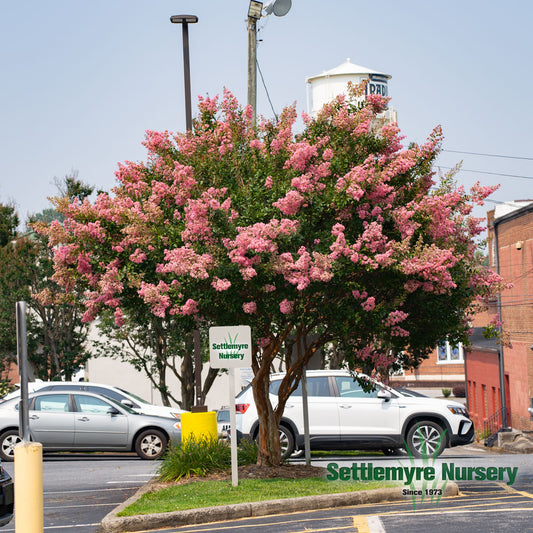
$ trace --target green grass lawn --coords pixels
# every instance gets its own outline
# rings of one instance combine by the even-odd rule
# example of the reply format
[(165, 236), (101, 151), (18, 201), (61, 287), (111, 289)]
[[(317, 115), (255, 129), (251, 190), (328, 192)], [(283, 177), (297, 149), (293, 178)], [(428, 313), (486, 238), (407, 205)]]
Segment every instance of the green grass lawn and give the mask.
[(118, 514), (118, 516), (127, 516), (185, 510), (197, 508), (289, 498), (374, 489), (395, 486), (391, 483), (375, 482), (333, 482), (321, 477), (294, 479), (273, 478), (269, 479), (244, 479), (240, 480), (237, 487), (233, 487), (230, 480), (212, 481), (194, 481), (187, 483), (173, 486), (142, 495), (138, 500)]

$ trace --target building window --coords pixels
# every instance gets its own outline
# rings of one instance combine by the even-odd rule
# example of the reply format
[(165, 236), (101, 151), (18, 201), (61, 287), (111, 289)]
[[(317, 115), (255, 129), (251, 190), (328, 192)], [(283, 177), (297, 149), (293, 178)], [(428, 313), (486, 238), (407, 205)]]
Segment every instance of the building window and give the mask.
[(464, 357), (462, 344), (460, 343), (456, 346), (451, 345), (448, 341), (442, 341), (437, 348), (437, 363), (441, 364), (452, 363), (464, 363)]

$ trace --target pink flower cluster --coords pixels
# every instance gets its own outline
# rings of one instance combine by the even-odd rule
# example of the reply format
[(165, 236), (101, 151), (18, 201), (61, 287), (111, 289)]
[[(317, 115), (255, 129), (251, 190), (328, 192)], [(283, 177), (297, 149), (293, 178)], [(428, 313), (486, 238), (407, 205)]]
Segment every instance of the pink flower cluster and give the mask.
[(224, 291), (230, 288), (231, 287), (231, 283), (229, 280), (225, 279), (220, 279), (216, 276), (210, 285), (218, 292)]
[(415, 249), (415, 254), (411, 257), (406, 259), (401, 262), (401, 269), (407, 276), (416, 276), (420, 280), (411, 279), (406, 287), (407, 291), (412, 291), (419, 287), (428, 292), (434, 291), (438, 293), (444, 293), (456, 287), (450, 272), (451, 268), (462, 258), (454, 253), (454, 250), (438, 248), (435, 244), (418, 249)]
[(143, 299), (144, 302), (150, 305), (154, 315), (160, 317), (164, 317), (167, 309), (170, 307), (171, 303), (170, 297), (168, 294), (170, 287), (165, 282), (161, 281), (156, 285), (149, 283), (141, 282), (141, 287), (138, 292), (139, 296)]
[(228, 255), (232, 263), (239, 265), (244, 278), (248, 280), (255, 276), (255, 271), (253, 267), (261, 262), (261, 254), (277, 255), (278, 247), (276, 240), (279, 236), (289, 236), (295, 234), (299, 227), (299, 222), (288, 219), (277, 220), (273, 219), (268, 223), (257, 223), (247, 227), (238, 227), (235, 239), (224, 239), (224, 245), (228, 251)]
[(162, 152), (167, 150), (172, 147), (172, 143), (170, 139), (170, 135), (168, 131), (158, 132), (147, 130), (145, 135), (146, 135), (143, 145), (147, 148), (149, 152), (156, 153)]
[(274, 266), (274, 271), (282, 275), (286, 281), (296, 286), (297, 290), (301, 291), (308, 287), (311, 282), (329, 282), (333, 276), (332, 267), (332, 260), (326, 255), (315, 252), (309, 253), (304, 246), (298, 250), (298, 259), (295, 261), (291, 253), (284, 253), (279, 256)]
[(178, 276), (186, 275), (198, 279), (207, 279), (209, 275), (208, 271), (214, 267), (214, 262), (213, 257), (209, 254), (198, 254), (188, 245), (170, 250), (165, 250), (165, 263), (158, 264), (156, 268), (156, 273), (172, 273)]
[(192, 299), (188, 299), (185, 303), (181, 308), (180, 313), (185, 316), (190, 315), (194, 315), (199, 313), (199, 307), (198, 302)]
[(285, 299), (280, 302), (279, 306), (281, 313), (286, 314), (290, 314), (292, 311), (294, 307), (294, 302), (286, 299)]
[(368, 297), (361, 305), (363, 309), (367, 312), (370, 312), (374, 310), (376, 303), (375, 298), (373, 297)]
[(210, 214), (214, 211), (221, 210), (228, 213), (231, 206), (231, 198), (226, 198), (221, 202), (227, 193), (227, 188), (217, 189), (212, 187), (203, 193), (199, 199), (189, 199), (184, 209), (185, 213), (186, 228), (181, 235), (184, 242), (203, 241), (207, 243), (212, 243), (213, 239), (212, 230), (210, 224)]
[(303, 172), (310, 163), (311, 159), (317, 156), (317, 147), (309, 144), (304, 141), (292, 145), (290, 149), (291, 153), (290, 158), (286, 162), (284, 168), (291, 168), (298, 171)]
[(247, 303), (243, 303), (242, 307), (244, 312), (248, 314), (253, 314), (256, 312), (257, 308), (257, 306), (255, 302), (245, 302)]
[(403, 311), (399, 310), (394, 310), (396, 311), (392, 311), (384, 321), (385, 325), (390, 326), (398, 324), (398, 323), (403, 321), (408, 318), (409, 314)]
[(297, 190), (291, 190), (286, 193), (285, 197), (280, 199), (272, 204), (279, 209), (282, 213), (288, 216), (292, 216), (297, 214), (300, 208), (305, 201), (305, 199)]

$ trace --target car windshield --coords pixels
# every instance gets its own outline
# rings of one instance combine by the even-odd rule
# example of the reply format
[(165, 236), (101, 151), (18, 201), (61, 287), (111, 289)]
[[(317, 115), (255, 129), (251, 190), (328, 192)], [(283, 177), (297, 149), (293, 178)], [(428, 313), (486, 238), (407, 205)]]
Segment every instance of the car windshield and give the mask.
[(404, 388), (393, 388), (394, 391), (402, 396), (415, 397), (426, 397), (426, 395), (422, 394), (422, 393)]
[(242, 396), (251, 388), (251, 384), (249, 384), (242, 390), (241, 391), (241, 392), (237, 394), (236, 399), (240, 398)]
[(217, 421), (220, 422), (229, 422), (230, 420), (230, 411), (225, 409), (224, 409), (217, 412)]
[(130, 392), (123, 389), (117, 387), (117, 390), (119, 390), (123, 393), (133, 398), (140, 403), (151, 405), (150, 403), (136, 395)]
[(136, 411), (116, 400), (103, 394), (100, 395), (96, 394), (96, 396), (99, 396), (105, 398), (105, 400), (117, 406), (131, 414), (138, 414)]

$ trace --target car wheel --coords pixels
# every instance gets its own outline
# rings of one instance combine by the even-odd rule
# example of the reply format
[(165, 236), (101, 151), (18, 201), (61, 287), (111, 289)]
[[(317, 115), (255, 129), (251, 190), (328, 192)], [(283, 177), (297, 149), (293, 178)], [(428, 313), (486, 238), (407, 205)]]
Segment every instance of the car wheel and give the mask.
[(14, 450), (16, 445), (22, 441), (20, 436), (18, 430), (9, 430), (0, 435), (0, 456), (1, 460), (8, 462), (14, 461)]
[(139, 434), (135, 441), (135, 451), (141, 459), (150, 460), (159, 459), (164, 453), (166, 451), (168, 440), (164, 433), (155, 429), (147, 430)]
[(300, 448), (302, 449), (296, 449), (290, 456), (291, 459), (299, 459), (305, 456), (305, 448)]
[(445, 430), (437, 423), (430, 421), (421, 421), (415, 423), (410, 429), (407, 435), (407, 442), (408, 450), (413, 456), (418, 458), (423, 457), (436, 457), (440, 455), (446, 447)]
[(283, 460), (289, 457), (294, 451), (294, 439), (292, 433), (289, 429), (284, 426), (279, 426), (279, 433), (281, 453), (281, 459)]

